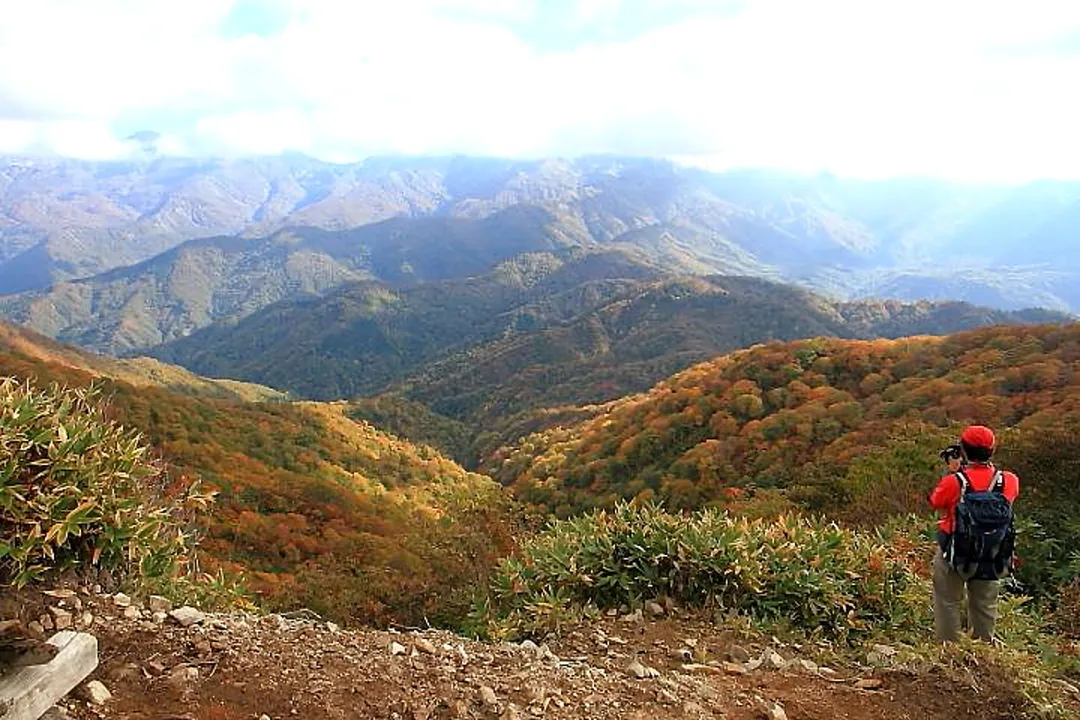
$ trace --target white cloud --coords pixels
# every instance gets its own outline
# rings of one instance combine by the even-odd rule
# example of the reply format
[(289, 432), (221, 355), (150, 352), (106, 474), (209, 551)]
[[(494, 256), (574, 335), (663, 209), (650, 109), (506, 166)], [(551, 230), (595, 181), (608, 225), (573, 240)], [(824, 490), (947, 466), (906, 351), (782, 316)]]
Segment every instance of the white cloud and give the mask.
[[(712, 166), (762, 165), (870, 176), (927, 173), (975, 180), (1080, 175), (1080, 145), (1072, 139), (1080, 109), (1070, 90), (1080, 70), (1080, 58), (1037, 51), (1080, 25), (1080, 3), (1038, 1), (866, 2), (862, 0), (751, 0), (740, 14), (710, 12), (711, 3), (700, 3), (700, 14), (617, 43), (596, 39), (569, 51), (545, 52), (536, 40), (565, 26), (610, 25), (633, 0), (588, 0), (556, 22), (546, 15), (552, 6), (532, 0), (401, 0), (395, 4), (284, 0), (290, 20), (279, 34), (224, 37), (219, 29), (230, 8), (217, 0), (96, 0), (37, 0), (8, 7), (0, 31), (0, 151), (42, 150), (89, 156), (124, 152), (125, 145), (110, 141), (109, 130), (154, 117), (169, 126), (169, 147), (207, 153), (269, 153), (294, 149), (337, 159), (377, 153), (464, 153), (530, 156), (612, 152), (676, 156)], [(531, 27), (532, 38), (511, 28)]]

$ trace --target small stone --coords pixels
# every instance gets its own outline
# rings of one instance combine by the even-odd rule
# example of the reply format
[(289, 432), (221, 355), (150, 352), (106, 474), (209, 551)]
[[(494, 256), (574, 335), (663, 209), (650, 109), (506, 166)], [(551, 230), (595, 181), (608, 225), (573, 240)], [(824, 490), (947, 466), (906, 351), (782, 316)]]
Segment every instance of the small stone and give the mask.
[(331, 622), (327, 622), (326, 625), (328, 631), (335, 634), (341, 631), (340, 626), (335, 623)]
[(201, 657), (206, 657), (212, 654), (212, 647), (210, 642), (205, 639), (199, 639), (194, 644), (194, 651)]
[(56, 630), (61, 630), (70, 629), (73, 625), (73, 615), (68, 611), (58, 607), (50, 607), (49, 610), (52, 616), (54, 626)]
[(683, 640), (684, 645), (688, 647), (696, 649), (698, 644), (698, 639), (689, 638)]
[(172, 604), (170, 600), (162, 596), (156, 595), (151, 595), (148, 600), (148, 606), (151, 612), (161, 612), (168, 613), (172, 608)]
[(118, 592), (113, 596), (113, 600), (114, 604), (118, 607), (125, 608), (131, 606), (131, 598), (122, 592)]
[(883, 666), (889, 664), (891, 658), (897, 654), (897, 650), (893, 647), (885, 645), (875, 644), (867, 655), (867, 664), (874, 666)]
[(141, 616), (140, 610), (134, 606), (128, 606), (123, 609), (123, 616), (128, 619), (133, 620), (139, 619)]
[(168, 617), (167, 612), (157, 611), (152, 614), (152, 621), (156, 624), (160, 625), (164, 623)]
[(817, 673), (819, 669), (816, 663), (807, 659), (800, 659), (796, 661), (796, 666), (808, 673)]
[(55, 629), (55, 625), (52, 618), (49, 614), (44, 614), (39, 617), (39, 623), (45, 631), (50, 631)]
[(428, 639), (420, 637), (414, 643), (415, 648), (421, 652), (426, 654), (433, 655), (437, 653), (436, 647)]
[(173, 684), (180, 687), (185, 687), (190, 684), (198, 681), (199, 677), (199, 671), (197, 667), (187, 666), (179, 666), (172, 671), (169, 676), (169, 681)]
[(657, 617), (664, 615), (666, 611), (663, 606), (658, 603), (654, 602), (650, 602), (646, 604), (646, 609), (652, 616)]
[(478, 695), (482, 704), (488, 708), (495, 708), (498, 704), (498, 699), (494, 690), (490, 687), (486, 685), (482, 685), (478, 690)]
[(785, 664), (784, 658), (778, 653), (771, 649), (766, 649), (761, 656), (762, 663), (767, 669), (776, 670), (782, 669)]
[(761, 709), (766, 720), (788, 720), (783, 706), (776, 702), (764, 701), (761, 704)]
[(111, 692), (99, 681), (95, 680), (87, 683), (81, 686), (80, 696), (90, 704), (99, 706), (103, 705), (111, 699)]
[(750, 653), (744, 648), (738, 645), (732, 645), (724, 654), (725, 659), (731, 662), (742, 663), (750, 662), (751, 657)]
[(35, 637), (40, 638), (44, 635), (45, 630), (41, 623), (37, 621), (30, 621), (27, 625), (27, 629), (30, 634)]
[(156, 675), (160, 675), (164, 673), (167, 668), (167, 666), (159, 661), (153, 660), (148, 662), (146, 667), (148, 668), (150, 672)]
[(854, 686), (859, 689), (868, 690), (873, 690), (880, 689), (884, 684), (883, 680), (879, 678), (863, 678), (855, 682)]
[(644, 665), (635, 659), (627, 666), (626, 671), (627, 674), (638, 679), (645, 679), (658, 677), (660, 673), (653, 668)]
[(533, 640), (526, 639), (519, 644), (520, 648), (535, 654), (539, 652), (539, 648)]
[(261, 714), (259, 720), (272, 720), (270, 716), (266, 714)]
[(189, 606), (185, 606), (168, 613), (168, 616), (183, 627), (188, 627), (195, 624), (202, 623), (205, 619), (205, 614), (197, 609)]
[(391, 641), (389, 648), (389, 651), (392, 656), (404, 655), (407, 651), (406, 647), (395, 641)]
[(636, 610), (621, 617), (622, 622), (628, 622), (626, 623), (634, 622), (639, 623), (644, 622), (644, 618), (642, 613), (640, 609)]
[(746, 675), (750, 670), (745, 664), (726, 661), (722, 663), (722, 668), (724, 672), (730, 675)]
[(93, 614), (89, 611), (84, 611), (80, 617), (80, 625), (84, 628), (89, 628), (93, 625), (94, 619)]

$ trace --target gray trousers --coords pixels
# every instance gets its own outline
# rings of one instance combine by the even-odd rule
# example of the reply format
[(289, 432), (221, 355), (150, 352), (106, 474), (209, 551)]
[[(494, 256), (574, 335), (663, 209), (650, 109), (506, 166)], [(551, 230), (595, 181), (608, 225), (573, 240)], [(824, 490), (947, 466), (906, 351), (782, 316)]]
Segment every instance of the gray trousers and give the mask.
[(962, 609), (967, 591), (967, 618), (974, 638), (990, 641), (993, 637), (997, 613), (997, 604), (1000, 580), (966, 580), (949, 567), (940, 549), (934, 554), (933, 569), (935, 631), (938, 642), (954, 641), (958, 638), (962, 628)]

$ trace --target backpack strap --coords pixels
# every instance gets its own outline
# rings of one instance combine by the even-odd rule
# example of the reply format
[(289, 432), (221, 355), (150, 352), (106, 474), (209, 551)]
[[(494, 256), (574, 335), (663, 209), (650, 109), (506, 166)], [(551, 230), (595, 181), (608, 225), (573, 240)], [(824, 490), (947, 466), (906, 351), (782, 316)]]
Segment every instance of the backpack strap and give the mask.
[(969, 479), (963, 469), (961, 469), (954, 472), (954, 474), (957, 478), (960, 486), (960, 493), (961, 499), (970, 490), (971, 484)]
[(992, 479), (990, 490), (1000, 494), (1004, 494), (1005, 479), (1003, 470), (997, 469)]

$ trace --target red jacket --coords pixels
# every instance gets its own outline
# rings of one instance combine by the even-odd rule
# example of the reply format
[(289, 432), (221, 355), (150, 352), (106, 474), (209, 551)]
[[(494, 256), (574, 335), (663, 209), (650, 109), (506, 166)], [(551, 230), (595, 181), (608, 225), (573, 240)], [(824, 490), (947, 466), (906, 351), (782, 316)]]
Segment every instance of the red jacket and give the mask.
[[(941, 478), (938, 485), (929, 497), (930, 503), (941, 515), (937, 525), (941, 531), (948, 534), (953, 532), (955, 508), (959, 501), (961, 489), (959, 480), (954, 473), (950, 473)], [(992, 464), (972, 464), (963, 469), (974, 491), (985, 491), (989, 489), (996, 469)], [(1014, 502), (1019, 494), (1019, 479), (1013, 472), (1003, 471), (1004, 483), (1003, 493), (1010, 503)]]

